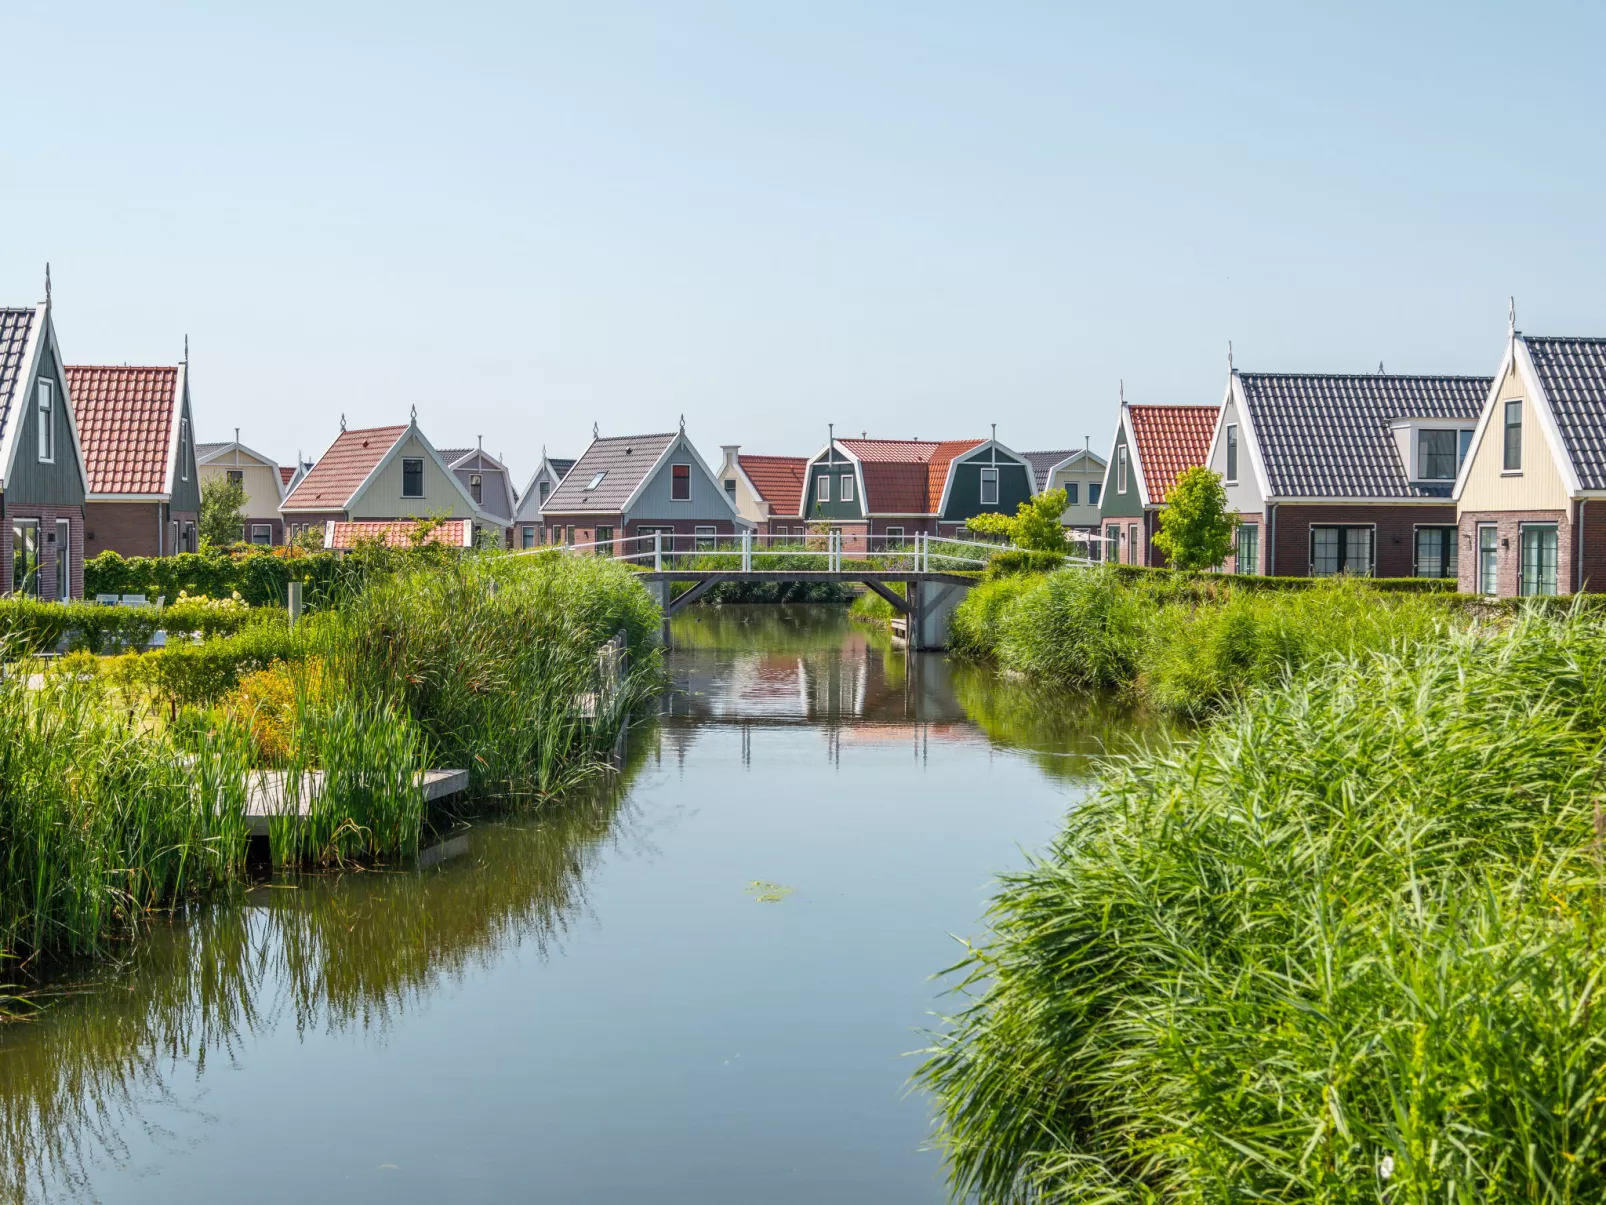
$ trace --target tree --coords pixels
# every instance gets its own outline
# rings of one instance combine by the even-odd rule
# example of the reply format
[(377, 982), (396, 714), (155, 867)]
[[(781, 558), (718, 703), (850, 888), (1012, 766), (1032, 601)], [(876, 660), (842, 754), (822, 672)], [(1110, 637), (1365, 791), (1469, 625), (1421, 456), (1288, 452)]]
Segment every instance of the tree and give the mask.
[(1015, 516), (992, 513), (978, 515), (967, 521), (967, 526), (974, 531), (1005, 536), (1019, 548), (1040, 551), (1063, 553), (1069, 548), (1060, 519), (1067, 506), (1067, 492), (1062, 488), (1046, 491), (1019, 505)]
[(210, 477), (202, 486), (199, 514), (199, 534), (203, 541), (215, 546), (223, 546), (240, 542), (243, 537), (245, 520), (243, 510), (246, 500), (245, 490), (242, 483), (225, 475)]
[(1228, 512), (1226, 494), (1220, 474), (1202, 466), (1196, 466), (1185, 471), (1178, 479), (1159, 517), (1160, 529), (1152, 542), (1176, 568), (1186, 570), (1208, 569), (1221, 564), (1230, 550), (1239, 518), (1237, 511)]

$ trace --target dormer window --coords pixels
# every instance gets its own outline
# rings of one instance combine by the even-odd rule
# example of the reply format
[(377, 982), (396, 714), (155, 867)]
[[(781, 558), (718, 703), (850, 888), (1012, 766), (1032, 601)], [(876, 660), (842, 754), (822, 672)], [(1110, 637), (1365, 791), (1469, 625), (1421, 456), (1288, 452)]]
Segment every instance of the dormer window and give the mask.
[(585, 488), (586, 492), (593, 491), (598, 488), (606, 476), (606, 470), (595, 473)]
[(1418, 459), (1419, 479), (1433, 481), (1454, 480), (1458, 467), (1459, 431), (1447, 430), (1421, 430), (1418, 434), (1419, 455)]
[(1520, 472), (1522, 465), (1522, 401), (1518, 399), (1505, 402), (1504, 408), (1503, 472)]

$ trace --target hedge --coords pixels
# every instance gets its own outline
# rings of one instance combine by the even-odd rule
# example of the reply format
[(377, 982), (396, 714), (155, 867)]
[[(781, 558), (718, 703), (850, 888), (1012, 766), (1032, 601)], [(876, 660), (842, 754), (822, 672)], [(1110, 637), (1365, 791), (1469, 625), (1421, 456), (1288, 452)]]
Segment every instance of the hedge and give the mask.
[(153, 603), (159, 595), (173, 601), (181, 593), (225, 598), (237, 593), (250, 606), (285, 605), (290, 581), (302, 582), (308, 604), (324, 603), (332, 596), (342, 572), (341, 558), (333, 552), (308, 553), (288, 548), (255, 548), (239, 552), (217, 550), (160, 557), (124, 557), (114, 552), (104, 552), (84, 564), (84, 591), (86, 600), (100, 594), (145, 594)]
[(175, 633), (201, 632), (206, 638), (232, 634), (253, 626), (285, 626), (286, 614), (281, 608), (218, 607), (185, 599), (163, 608), (111, 607), (82, 602), (60, 603), (15, 597), (0, 598), (0, 640), (10, 654), (55, 652), (65, 639), (68, 649), (107, 653), (126, 647), (144, 647), (157, 629)]
[[(1109, 565), (1120, 577), (1133, 579), (1160, 576), (1183, 581), (1201, 583), (1227, 583), (1247, 590), (1270, 591), (1305, 590), (1326, 579), (1310, 576), (1299, 577), (1232, 574), (1203, 571), (1183, 571), (1164, 568), (1123, 564)], [(1383, 592), (1453, 594), (1457, 592), (1457, 579), (1441, 578), (1365, 578), (1366, 585)]]

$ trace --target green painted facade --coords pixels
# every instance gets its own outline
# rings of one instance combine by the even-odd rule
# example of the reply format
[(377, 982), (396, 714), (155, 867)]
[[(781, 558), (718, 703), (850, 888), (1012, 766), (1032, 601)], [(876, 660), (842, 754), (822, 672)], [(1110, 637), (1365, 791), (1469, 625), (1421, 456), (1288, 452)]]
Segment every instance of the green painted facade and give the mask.
[[(68, 423), (64, 373), (47, 338), (42, 347), (37, 375), (19, 390), (14, 404), (21, 408), (17, 416), (20, 422), (14, 458), (5, 486), (6, 499), (13, 504), (49, 506), (81, 506), (84, 501), (83, 476)], [(39, 437), (36, 383), (39, 379), (53, 382), (55, 403), (52, 409), (54, 454), (52, 462), (41, 462), (38, 457)]]
[[(976, 460), (959, 461), (951, 465), (947, 502), (939, 518), (946, 522), (963, 522), (982, 513), (1016, 514), (1019, 504), (1030, 500), (1032, 493), (1032, 478), (1027, 464), (999, 452), (985, 451)], [(981, 478), (983, 468), (997, 468), (999, 477), (998, 502), (994, 505), (983, 505), (981, 501)]]
[(194, 449), (194, 426), (190, 403), (187, 375), (186, 371), (181, 413), (183, 437), (179, 451), (179, 461), (175, 468), (170, 505), (174, 512), (198, 512), (200, 501), (200, 484)]
[(1136, 518), (1141, 516), (1144, 510), (1137, 482), (1135, 463), (1129, 461), (1127, 469), (1126, 493), (1121, 493), (1119, 489), (1119, 463), (1124, 448), (1130, 453), (1127, 432), (1123, 421), (1118, 431), (1108, 470), (1107, 485), (1101, 494), (1100, 514), (1101, 520)]
[[(810, 465), (807, 477), (808, 490), (804, 516), (811, 521), (855, 521), (864, 519), (863, 501), (854, 463), (836, 449), (830, 449)], [(841, 502), (843, 476), (853, 479), (853, 502)], [(819, 502), (819, 479), (830, 478), (829, 502)]]

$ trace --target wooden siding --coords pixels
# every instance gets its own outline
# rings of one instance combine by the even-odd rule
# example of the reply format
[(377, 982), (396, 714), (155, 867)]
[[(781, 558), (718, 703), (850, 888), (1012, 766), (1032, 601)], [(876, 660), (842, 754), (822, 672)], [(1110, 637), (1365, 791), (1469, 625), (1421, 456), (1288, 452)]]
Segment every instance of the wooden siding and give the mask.
[[(705, 523), (734, 522), (737, 516), (726, 500), (722, 484), (705, 469), (687, 437), (683, 433), (678, 435), (669, 452), (644, 484), (635, 503), (624, 516), (625, 523), (665, 523), (685, 520)], [(674, 464), (690, 464), (691, 496), (686, 502), (671, 499), (672, 468)]]
[(1089, 458), (1085, 457), (1069, 467), (1056, 470), (1052, 475), (1052, 479), (1044, 485), (1045, 491), (1073, 484), (1077, 486), (1077, 502), (1068, 506), (1059, 518), (1062, 525), (1073, 527), (1096, 527), (1100, 520), (1100, 505), (1089, 502), (1089, 487), (1102, 485), (1105, 469)]
[[(20, 406), (18, 439), (11, 474), (5, 484), (5, 494), (8, 506), (24, 505), (80, 507), (84, 504), (83, 476), (73, 445), (67, 417), (64, 376), (46, 339), (42, 348), (38, 372), (32, 380), (20, 384), (13, 404)], [(54, 454), (53, 464), (38, 461), (38, 415), (36, 385), (37, 380), (49, 380), (54, 386)], [(9, 575), (11, 564), (7, 561), (3, 570)]]
[(187, 370), (184, 374), (185, 383), (180, 412), (181, 430), (187, 431), (187, 437), (181, 439), (178, 449), (178, 462), (174, 465), (170, 506), (175, 513), (198, 513), (200, 502), (200, 482), (195, 453), (195, 428), (188, 390)]
[[(975, 459), (957, 461), (951, 465), (947, 504), (940, 517), (944, 522), (962, 522), (982, 513), (1015, 514), (1020, 503), (1030, 500), (1033, 482), (1030, 468), (1024, 461), (1011, 458), (992, 447), (976, 455)], [(998, 503), (994, 505), (982, 505), (980, 498), (981, 471), (985, 468), (997, 468), (999, 477)]]
[[(1229, 396), (1224, 405), (1224, 413), (1208, 467), (1222, 476), (1229, 511), (1235, 510), (1243, 514), (1262, 513), (1266, 502), (1259, 487), (1255, 466), (1245, 433), (1245, 424), (1237, 408), (1236, 397)], [(1229, 424), (1237, 427), (1237, 483), (1227, 482), (1227, 444), (1226, 429)]]
[[(1459, 513), (1502, 511), (1560, 511), (1569, 508), (1568, 493), (1520, 371), (1514, 363), (1510, 372), (1501, 383), (1493, 409), (1478, 445), (1469, 453), (1472, 462), (1458, 506)], [(1522, 400), (1522, 472), (1508, 475), (1504, 471), (1504, 403), (1516, 399)]]
[[(423, 517), (471, 518), (475, 517), (467, 501), (448, 472), (444, 472), (416, 436), (408, 436), (396, 453), (348, 508), (351, 520), (368, 520)], [(420, 457), (423, 461), (423, 497), (403, 498), (403, 460)]]
[(201, 484), (215, 477), (225, 477), (229, 471), (241, 471), (246, 501), (242, 512), (249, 521), (275, 521), (279, 519), (279, 468), (234, 447), (198, 469)]
[[(839, 451), (831, 448), (810, 464), (806, 476), (807, 496), (805, 502), (805, 516), (810, 521), (850, 521), (864, 518), (864, 502), (857, 478), (857, 465)], [(846, 474), (855, 476), (855, 495), (853, 503), (840, 502), (840, 477)], [(818, 478), (823, 476), (831, 477), (830, 501), (825, 504), (818, 501)]]
[(1120, 449), (1128, 444), (1128, 435), (1123, 422), (1118, 429), (1108, 472), (1108, 487), (1101, 498), (1100, 511), (1101, 520), (1137, 518), (1143, 511), (1134, 464), (1129, 461), (1127, 477), (1127, 492), (1123, 495), (1119, 489), (1119, 466)]

